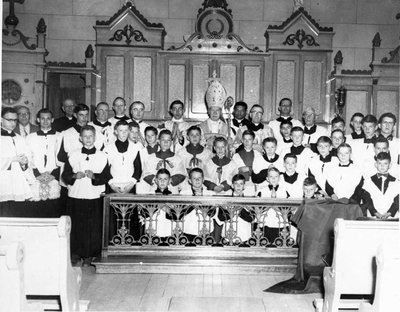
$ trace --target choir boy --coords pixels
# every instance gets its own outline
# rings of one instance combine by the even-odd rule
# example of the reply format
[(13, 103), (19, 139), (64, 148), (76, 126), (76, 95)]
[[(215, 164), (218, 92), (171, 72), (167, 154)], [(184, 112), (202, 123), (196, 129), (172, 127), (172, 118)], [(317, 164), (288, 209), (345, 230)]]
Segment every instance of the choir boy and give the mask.
[(286, 154), (284, 157), (284, 166), (285, 170), (282, 174), (283, 179), (282, 184), (285, 184), (285, 188), (286, 188), (290, 198), (302, 198), (303, 194), (303, 182), (306, 177), (304, 174), (299, 174), (296, 170), (297, 160), (297, 156), (293, 154)]
[(201, 129), (197, 126), (191, 126), (187, 131), (187, 136), (189, 140), (189, 144), (184, 147), (177, 152), (177, 155), (181, 158), (188, 173), (189, 173), (192, 168), (200, 168), (204, 170), (204, 166), (207, 160), (212, 157), (211, 151), (200, 144), (201, 140)]
[(255, 196), (255, 186), (251, 179), (252, 175), (254, 161), (256, 157), (262, 157), (260, 153), (253, 149), (253, 143), (255, 138), (255, 134), (251, 131), (248, 130), (244, 131), (242, 136), (243, 148), (233, 155), (232, 160), (237, 164), (239, 173), (245, 177), (246, 181), (246, 185), (245, 196)]
[(324, 127), (316, 125), (315, 123), (316, 119), (316, 113), (313, 107), (307, 107), (304, 111), (302, 117), (303, 115), (304, 131), (303, 144), (310, 147), (311, 148), (313, 152), (317, 152), (316, 145), (317, 140), (321, 136), (328, 136), (328, 131)]
[(285, 183), (283, 185), (280, 175), (281, 175), (280, 171), (276, 168), (271, 166), (268, 170), (267, 179), (268, 183), (266, 187), (260, 190), (258, 194), (259, 197), (272, 198), (288, 198), (288, 194)]
[(237, 136), (239, 129), (240, 129), (249, 125), (250, 121), (246, 119), (247, 111), (248, 108), (247, 103), (243, 102), (244, 101), (240, 101), (235, 103), (232, 114), (234, 118), (232, 120), (231, 128), (235, 136), (236, 134)]
[(392, 136), (396, 125), (396, 116), (392, 113), (388, 112), (390, 113), (385, 113), (381, 115), (378, 122), (378, 126), (380, 131), (380, 137), (383, 137), (387, 139), (389, 143), (389, 149), (392, 159), (392, 163), (395, 164), (399, 164), (400, 144), (400, 139)]
[(303, 186), (303, 190), (304, 196), (302, 196), (306, 199), (317, 199), (317, 194), (318, 188), (317, 181), (312, 177), (308, 177), (304, 179)]
[(345, 138), (344, 133), (343, 131), (339, 129), (336, 129), (331, 132), (331, 150), (330, 154), (333, 156), (337, 156), (337, 149), (341, 144), (345, 142)]
[(76, 119), (74, 115), (75, 101), (71, 99), (65, 99), (62, 104), (61, 109), (65, 115), (61, 117), (56, 119), (55, 118), (53, 125), (53, 129), (60, 133), (65, 130), (66, 130), (76, 124)]
[(360, 169), (355, 165), (351, 159), (352, 148), (349, 144), (344, 143), (338, 147), (338, 151), (337, 156), (339, 160), (338, 164), (331, 163), (326, 169), (326, 184), (325, 186), (326, 192), (332, 199), (337, 200), (340, 198), (344, 198), (351, 199), (357, 192), (359, 187), (362, 182), (362, 177)]
[(32, 198), (32, 192), (29, 185), (33, 180), (30, 175), (27, 175), (28, 167), (28, 152), (25, 141), (20, 135), (13, 133), (18, 119), (16, 109), (8, 107), (3, 107), (1, 114), (1, 134), (0, 141), (1, 145), (0, 166), (1, 173), (0, 184), (0, 215), (12, 217), (24, 216), (25, 210), (30, 207), (25, 207), (26, 203), (24, 201)]
[(214, 141), (213, 147), (216, 155), (209, 159), (206, 163), (204, 167), (204, 173), (205, 179), (204, 183), (207, 187), (208, 190), (211, 190), (220, 195), (226, 194), (231, 188), (230, 184), (233, 176), (237, 173), (238, 169), (236, 162), (232, 158), (232, 160), (226, 156), (227, 146), (227, 140), (222, 137), (217, 137)]
[(376, 157), (375, 165), (377, 173), (368, 178), (364, 182), (363, 189), (367, 194), (366, 200), (368, 209), (371, 216), (375, 216), (379, 219), (386, 219), (398, 215), (399, 207), (399, 197), (400, 185), (399, 181), (390, 174), (389, 171), (391, 163), (391, 158), (389, 153), (385, 152), (381, 152)]
[(139, 124), (135, 121), (131, 121), (128, 123), (129, 131), (128, 138), (131, 143), (136, 146), (140, 150), (144, 149), (144, 148), (146, 144), (144, 137), (141, 133)]
[(353, 114), (350, 120), (350, 126), (352, 130), (352, 132), (351, 134), (346, 136), (346, 141), (349, 142), (350, 142), (350, 140), (362, 139), (364, 138), (364, 134), (362, 128), (362, 121), (364, 117), (363, 113), (357, 112)]
[(343, 118), (339, 116), (335, 116), (331, 121), (331, 132), (337, 129), (341, 130), (344, 134), (345, 132), (345, 122)]
[(129, 111), (133, 122), (134, 121), (135, 121), (139, 124), (141, 136), (144, 137), (144, 129), (150, 125), (143, 121), (144, 116), (145, 106), (143, 102), (139, 101), (134, 101), (130, 106)]
[(252, 173), (252, 180), (256, 185), (256, 191), (265, 187), (267, 176), (268, 168), (272, 167), (276, 167), (281, 173), (284, 169), (283, 164), (283, 157), (276, 153), (277, 145), (277, 141), (274, 137), (270, 137), (263, 140), (264, 155), (257, 153), (254, 158), (253, 168)]
[[(33, 196), (32, 200), (36, 201), (45, 200), (53, 200), (60, 197), (60, 187), (59, 183), (60, 173), (60, 169), (56, 163), (56, 157), (57, 141), (59, 137), (59, 133), (52, 129), (52, 124), (54, 120), (52, 112), (46, 108), (42, 108), (37, 115), (37, 121), (40, 127), (39, 131), (30, 134), (27, 138), (27, 144), (29, 151), (29, 155), (36, 181), (31, 185)], [(42, 215), (50, 214), (47, 216), (59, 217), (60, 213), (58, 210), (58, 202), (53, 201), (53, 205), (46, 205), (43, 203)]]
[(353, 157), (354, 163), (360, 166), (360, 167), (364, 165), (364, 163), (369, 161), (374, 155), (374, 143), (377, 137), (376, 135), (377, 125), (377, 120), (375, 116), (371, 115), (366, 115), (362, 120), (362, 128), (364, 135), (364, 139), (357, 139), (352, 141), (351, 145), (353, 149)]
[(289, 153), (297, 156), (297, 172), (307, 176), (308, 170), (308, 166), (310, 161), (314, 154), (310, 148), (306, 147), (302, 144), (304, 135), (303, 129), (299, 127), (293, 127), (291, 131), (291, 137), (293, 142), (291, 146), (280, 152), (281, 157)]
[(145, 130), (145, 148), (140, 149), (140, 156), (142, 164), (142, 168), (144, 168), (144, 161), (150, 156), (148, 155), (154, 154), (160, 150), (160, 146), (157, 140), (158, 132), (156, 128), (152, 126), (148, 126)]
[[(291, 113), (292, 107), (292, 100), (288, 98), (284, 98), (280, 100), (278, 108), (279, 113), (279, 117), (275, 120), (271, 120), (268, 124), (277, 140), (278, 140), (278, 145), (282, 140), (283, 142), (284, 137), (280, 131), (280, 129), (282, 122), (287, 122), (287, 121), (291, 122), (293, 128), (293, 126), (303, 127), (303, 125), (299, 120), (295, 119), (292, 118), (292, 111)], [(290, 132), (289, 130), (289, 134), (286, 138), (288, 139), (290, 136)]]
[(280, 134), (281, 139), (279, 141), (277, 138), (277, 153), (280, 154), (282, 150), (284, 150), (288, 148), (293, 145), (292, 144), (293, 142), (291, 138), (291, 129), (293, 128), (293, 124), (292, 122), (288, 120), (283, 120), (285, 121), (282, 121), (279, 128)]
[[(172, 141), (172, 133), (168, 130), (162, 130), (159, 135), (160, 151), (150, 155), (147, 159), (144, 160), (143, 177), (143, 182), (139, 183), (138, 188), (140, 188), (140, 193), (148, 193), (149, 188), (154, 187), (154, 178), (157, 171), (162, 168), (166, 169), (170, 172), (171, 180), (171, 191), (178, 193), (178, 186), (183, 182), (186, 177), (186, 174), (182, 159), (171, 151)], [(139, 190), (136, 191), (139, 193)]]
[[(314, 154), (310, 161), (309, 166), (308, 176), (315, 178), (320, 189), (325, 193), (326, 177), (326, 171), (327, 167), (331, 164), (335, 164), (337, 165), (339, 161), (337, 157), (332, 157), (331, 151), (332, 147), (332, 142), (330, 138), (326, 136), (322, 136), (318, 139), (317, 144), (318, 154)], [(339, 129), (334, 131), (340, 131)]]
[(77, 262), (82, 257), (84, 265), (90, 265), (93, 258), (99, 255), (101, 251), (102, 231), (102, 204), (101, 193), (105, 192), (105, 186), (110, 177), (109, 168), (107, 161), (107, 155), (95, 147), (95, 139), (96, 131), (93, 126), (82, 126), (80, 137), (83, 147), (73, 151), (69, 154), (64, 169), (62, 177), (68, 186), (67, 211), (70, 216), (72, 221), (71, 238), (71, 251), (73, 262)]
[(95, 112), (95, 119), (91, 122), (88, 123), (88, 125), (92, 125), (96, 130), (96, 141), (102, 141), (105, 147), (106, 147), (114, 142), (116, 138), (115, 139), (114, 129), (111, 125), (111, 121), (108, 121), (108, 117), (109, 105), (105, 102), (99, 102), (96, 107)]
[(116, 122), (120, 120), (124, 120), (129, 122), (130, 118), (125, 114), (126, 112), (126, 102), (124, 98), (120, 97), (116, 97), (113, 102), (113, 106), (114, 116), (108, 119), (111, 124), (111, 128), (114, 129)]

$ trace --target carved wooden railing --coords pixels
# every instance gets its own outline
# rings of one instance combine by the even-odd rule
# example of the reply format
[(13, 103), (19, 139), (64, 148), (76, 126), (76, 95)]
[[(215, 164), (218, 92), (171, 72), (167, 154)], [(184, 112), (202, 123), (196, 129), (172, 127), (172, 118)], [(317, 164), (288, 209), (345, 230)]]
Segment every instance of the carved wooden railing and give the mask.
[[(119, 248), (126, 250), (130, 247), (143, 246), (230, 246), (292, 248), (296, 243), (296, 231), (289, 220), (303, 200), (283, 199), (270, 199), (254, 197), (192, 196), (131, 195), (109, 194), (104, 196), (103, 235), (103, 256), (107, 256), (108, 247)], [(197, 229), (194, 236), (186, 233), (185, 223), (190, 211), (193, 231), (193, 216), (197, 222)], [(251, 221), (245, 223), (239, 219), (245, 209), (247, 216), (251, 216)], [(246, 238), (238, 236), (239, 227), (247, 227), (245, 232), (249, 234)], [(270, 232), (274, 232), (276, 236), (271, 238)], [(224, 220), (216, 222), (217, 216)], [(170, 216), (170, 220), (164, 218), (166, 214)], [(139, 220), (134, 225), (134, 219)], [(161, 230), (161, 221), (164, 225)]]

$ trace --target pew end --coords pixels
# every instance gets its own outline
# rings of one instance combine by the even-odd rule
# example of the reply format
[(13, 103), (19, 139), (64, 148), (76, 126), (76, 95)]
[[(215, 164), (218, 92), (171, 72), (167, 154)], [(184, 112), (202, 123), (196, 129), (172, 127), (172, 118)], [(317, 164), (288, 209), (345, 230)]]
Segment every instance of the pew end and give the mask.
[[(25, 291), (25, 295), (32, 297), (50, 296), (60, 296), (61, 310), (66, 311), (81, 311), (79, 296), (82, 274), (81, 269), (72, 267), (70, 259), (70, 239), (71, 221), (69, 216), (63, 216), (59, 218), (0, 218), (0, 234), (3, 242), (7, 243), (16, 242), (20, 242), (23, 244), (25, 253), (23, 267), (24, 276), (23, 281)], [(82, 302), (82, 309), (87, 308), (88, 303)], [(54, 308), (54, 303), (48, 305)], [(45, 309), (47, 305), (44, 300)]]

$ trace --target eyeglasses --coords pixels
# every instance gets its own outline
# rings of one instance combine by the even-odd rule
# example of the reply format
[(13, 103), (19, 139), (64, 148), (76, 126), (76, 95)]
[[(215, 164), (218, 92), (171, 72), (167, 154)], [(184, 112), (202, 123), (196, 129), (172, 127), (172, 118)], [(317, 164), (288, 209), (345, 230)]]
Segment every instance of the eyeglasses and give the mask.
[(393, 125), (394, 123), (395, 122), (383, 121), (382, 124), (387, 125)]
[(27, 113), (18, 113), (18, 116), (28, 116), (31, 114)]
[(17, 122), (17, 119), (8, 119), (3, 117), (3, 119), (9, 122)]

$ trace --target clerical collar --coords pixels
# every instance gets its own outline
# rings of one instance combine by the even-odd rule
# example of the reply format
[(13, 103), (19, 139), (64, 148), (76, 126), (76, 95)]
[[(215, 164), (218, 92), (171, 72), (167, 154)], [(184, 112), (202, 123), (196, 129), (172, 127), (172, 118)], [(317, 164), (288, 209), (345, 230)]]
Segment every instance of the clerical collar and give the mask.
[(212, 156), (212, 160), (216, 165), (221, 167), (226, 165), (230, 163), (230, 159), (229, 158), (225, 156), (221, 158), (219, 158), (216, 154), (213, 158)]
[(104, 128), (104, 127), (111, 126), (111, 123), (109, 121), (103, 122), (105, 123), (101, 123), (98, 119), (95, 119), (93, 122), (94, 125)]
[(371, 138), (365, 138), (364, 136), (364, 143), (367, 144), (375, 144), (375, 142), (377, 138), (378, 137), (374, 136)]
[(294, 146), (293, 145), (290, 149), (291, 153), (296, 155), (300, 155), (304, 150), (306, 148), (302, 145), (296, 147)]
[(270, 159), (271, 158), (268, 158), (267, 154), (263, 154), (263, 157), (267, 162), (272, 163), (273, 163), (278, 160), (279, 156), (278, 154), (274, 154), (274, 157)]
[(163, 190), (160, 190), (157, 186), (157, 189), (155, 191), (156, 194), (169, 195), (173, 193), (167, 189), (169, 188), (167, 188)]
[(261, 123), (260, 123), (257, 125), (256, 125), (252, 122), (250, 122), (247, 126), (249, 130), (254, 131), (252, 132), (256, 132), (261, 129), (264, 129), (264, 125)]
[(114, 116), (114, 118), (118, 120), (122, 120), (126, 121), (130, 119), (128, 116), (124, 115), (122, 116)]
[(157, 158), (164, 159), (169, 158), (174, 156), (174, 154), (171, 150), (165, 151), (161, 151), (161, 150), (155, 153)]
[(313, 126), (309, 128), (306, 125), (304, 128), (304, 134), (312, 135), (313, 134), (316, 132), (317, 126), (314, 124)]
[(289, 176), (285, 171), (283, 174), (283, 175), (285, 182), (292, 184), (297, 181), (298, 175), (298, 173), (296, 172), (292, 175)]
[(120, 141), (118, 138), (115, 142), (115, 144), (119, 153), (124, 153), (128, 150), (129, 142), (128, 140), (124, 141)]
[(291, 116), (285, 116), (287, 117), (283, 116), (281, 116), (275, 120), (279, 121), (277, 122), (290, 121), (293, 119)]
[(189, 143), (186, 147), (187, 152), (190, 154), (195, 155), (200, 154), (204, 151), (204, 147), (201, 145), (200, 144), (196, 145), (196, 146), (191, 143)]
[(355, 133), (357, 132), (352, 132), (351, 135), (352, 139), (361, 139), (365, 137), (364, 133), (363, 132), (362, 130), (360, 134)]
[(244, 118), (241, 120), (239, 120), (235, 118), (232, 119), (233, 126), (238, 127), (244, 126), (248, 126), (250, 123), (248, 119)]
[(379, 138), (383, 138), (389, 141), (392, 141), (393, 139), (393, 135), (388, 135), (386, 138), (381, 132), (379, 135)]
[(13, 132), (15, 131), (10, 131), (10, 132), (2, 128), (1, 129), (1, 136), (7, 136), (14, 137), (17, 135)]
[(339, 167), (349, 167), (353, 162), (351, 159), (348, 164), (343, 164), (339, 163)]
[(331, 162), (332, 155), (330, 154), (328, 154), (328, 155), (324, 157), (321, 155), (319, 157), (320, 161), (324, 162), (322, 163)]
[(287, 139), (283, 137), (283, 142), (286, 143), (292, 143), (293, 142), (291, 138)]
[(158, 151), (160, 147), (158, 143), (153, 146), (153, 147), (149, 145), (146, 147), (148, 154), (152, 154), (158, 152)]
[(96, 150), (97, 149), (93, 146), (92, 148), (88, 149), (84, 147), (82, 147), (81, 151), (83, 154), (92, 155), (90, 154), (95, 154)]
[(79, 134), (81, 132), (82, 126), (78, 125), (79, 124), (75, 124), (72, 126)]
[(41, 130), (39, 130), (35, 133), (37, 133), (37, 136), (43, 136), (52, 135), (56, 134), (56, 130), (55, 129), (51, 129), (46, 132), (44, 132), (44, 131), (40, 129)]

